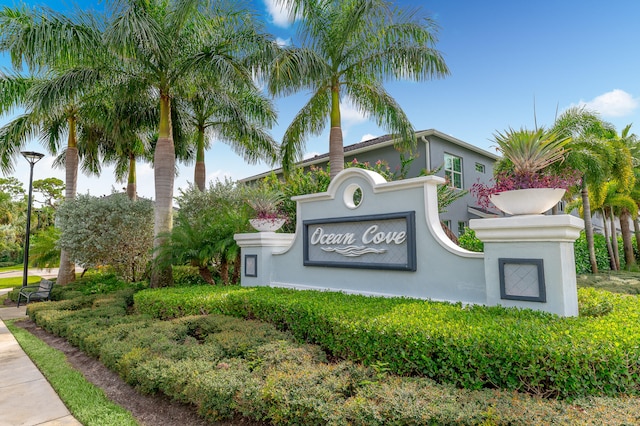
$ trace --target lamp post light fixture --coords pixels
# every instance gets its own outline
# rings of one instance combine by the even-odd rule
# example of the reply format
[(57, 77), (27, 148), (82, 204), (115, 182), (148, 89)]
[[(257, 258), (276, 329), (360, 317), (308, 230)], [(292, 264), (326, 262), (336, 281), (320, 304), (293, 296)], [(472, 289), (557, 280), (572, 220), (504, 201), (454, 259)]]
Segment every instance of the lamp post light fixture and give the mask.
[(44, 154), (30, 151), (23, 151), (21, 153), (30, 164), (30, 176), (29, 185), (28, 202), (26, 226), (25, 244), (24, 248), (23, 265), (24, 263), (23, 272), (23, 280), (22, 287), (27, 287), (28, 265), (29, 254), (30, 234), (31, 217), (32, 197), (32, 191), (33, 169), (35, 164), (44, 157)]

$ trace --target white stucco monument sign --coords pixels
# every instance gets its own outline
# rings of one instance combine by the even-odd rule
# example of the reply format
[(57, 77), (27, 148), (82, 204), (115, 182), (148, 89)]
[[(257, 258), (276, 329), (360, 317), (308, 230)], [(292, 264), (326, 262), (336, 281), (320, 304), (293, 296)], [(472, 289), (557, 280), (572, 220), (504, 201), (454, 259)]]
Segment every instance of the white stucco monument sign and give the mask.
[(543, 310), (565, 316), (577, 316), (577, 298), (573, 244), (583, 226), (582, 220), (568, 215), (553, 216), (537, 215), (472, 220), (470, 225), (485, 244), (485, 253), (470, 252), (454, 244), (444, 233), (438, 216), (437, 186), (445, 182), (441, 177), (431, 176), (388, 182), (377, 173), (357, 168), (347, 168), (333, 179), (326, 192), (295, 197), (297, 204), (297, 228), (295, 234), (267, 232), (237, 234), (235, 238), (242, 250), (242, 269), (241, 282), (243, 286), (269, 286), (338, 291), (369, 295), (410, 297), (475, 304), (512, 306)]

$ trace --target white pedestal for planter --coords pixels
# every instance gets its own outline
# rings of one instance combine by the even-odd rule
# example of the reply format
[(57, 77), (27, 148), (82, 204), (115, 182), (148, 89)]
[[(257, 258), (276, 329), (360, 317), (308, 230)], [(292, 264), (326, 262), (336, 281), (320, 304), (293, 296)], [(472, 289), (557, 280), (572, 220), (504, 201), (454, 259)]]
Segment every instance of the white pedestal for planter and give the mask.
[(235, 234), (234, 237), (241, 250), (242, 286), (266, 286), (270, 285), (273, 273), (272, 268), (272, 255), (286, 250), (293, 242), (295, 234), (268, 232)]
[(578, 311), (574, 248), (573, 243), (579, 236), (584, 224), (582, 219), (568, 215), (525, 215), (503, 218), (475, 219), (470, 221), (470, 227), (484, 244), (485, 277), (488, 305), (528, 308), (550, 312), (563, 316), (578, 316)]

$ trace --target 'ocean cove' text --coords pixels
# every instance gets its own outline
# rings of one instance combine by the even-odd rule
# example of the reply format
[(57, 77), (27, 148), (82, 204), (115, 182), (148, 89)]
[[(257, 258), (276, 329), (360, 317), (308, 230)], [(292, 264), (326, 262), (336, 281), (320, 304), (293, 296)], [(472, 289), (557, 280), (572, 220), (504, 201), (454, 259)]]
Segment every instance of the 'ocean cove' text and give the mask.
[[(403, 244), (406, 240), (407, 235), (405, 231), (378, 232), (379, 225), (373, 225), (366, 229), (361, 238), (362, 244)], [(339, 244), (343, 244), (348, 245), (356, 243), (357, 239), (355, 233), (326, 233), (322, 227), (318, 227), (311, 236), (310, 241), (311, 245), (324, 244), (322, 245)]]

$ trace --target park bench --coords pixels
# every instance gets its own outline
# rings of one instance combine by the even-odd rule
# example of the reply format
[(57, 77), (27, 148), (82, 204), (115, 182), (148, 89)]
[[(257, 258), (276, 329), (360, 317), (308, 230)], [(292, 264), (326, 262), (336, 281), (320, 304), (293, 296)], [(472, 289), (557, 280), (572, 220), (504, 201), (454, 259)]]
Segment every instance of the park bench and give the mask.
[(34, 300), (48, 300), (54, 284), (54, 281), (42, 279), (39, 285), (34, 285), (22, 287), (19, 293), (17, 307), (19, 307), (23, 296), (26, 300), (26, 304)]

